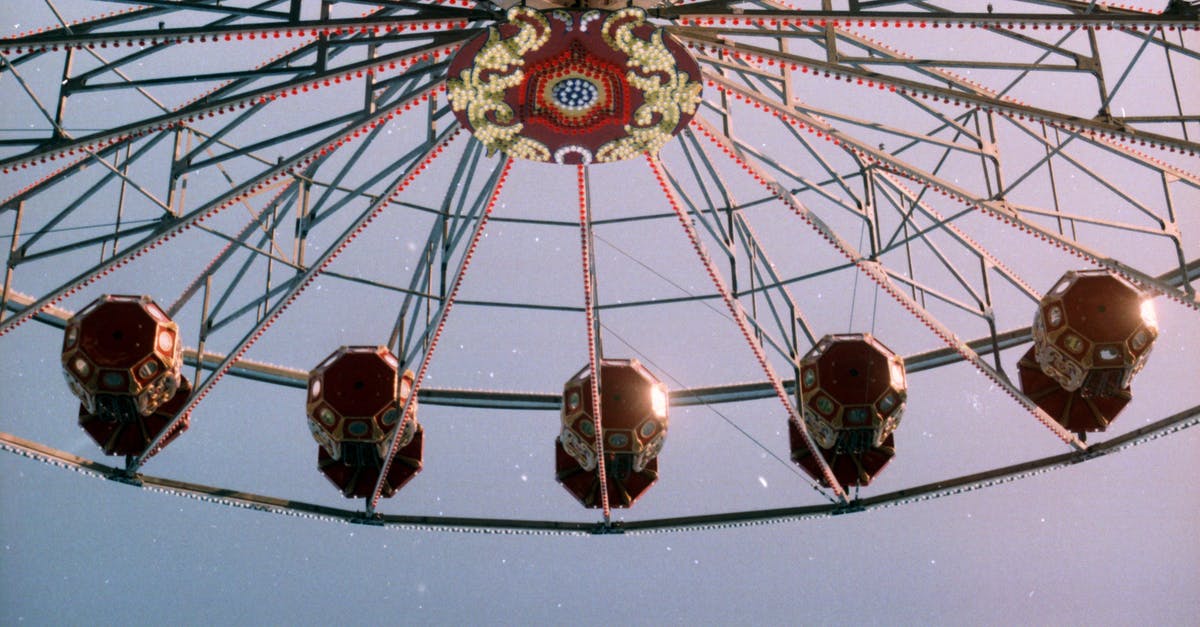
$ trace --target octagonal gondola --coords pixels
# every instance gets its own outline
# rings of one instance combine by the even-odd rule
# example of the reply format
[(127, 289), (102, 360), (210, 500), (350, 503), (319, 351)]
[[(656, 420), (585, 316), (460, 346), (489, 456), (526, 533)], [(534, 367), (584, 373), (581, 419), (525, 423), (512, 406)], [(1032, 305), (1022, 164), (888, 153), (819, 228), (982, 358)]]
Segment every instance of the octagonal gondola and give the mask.
[[(805, 425), (813, 441), (841, 487), (868, 485), (895, 454), (894, 433), (903, 415), (907, 396), (907, 384), (903, 360), (869, 333), (825, 335), (800, 362), (799, 402)], [(789, 435), (793, 459), (811, 476), (824, 484), (826, 480), (796, 424), (789, 423)]]
[(1157, 320), (1151, 299), (1131, 282), (1106, 270), (1084, 270), (1066, 272), (1042, 299), (1032, 325), (1034, 344), (1017, 364), (1022, 390), (1042, 409), (1066, 429), (1079, 433), (1104, 431), (1132, 398), (1130, 385), (1134, 376), (1144, 367), (1158, 333)]
[[(381, 496), (391, 497), (422, 469), (424, 428), (416, 421), (417, 401), (411, 397), (414, 374), (410, 371), (399, 372), (399, 363), (385, 346), (342, 346), (309, 373), (307, 411), (309, 429), (318, 444), (318, 469), (347, 497), (371, 497), (389, 452), (389, 445), (394, 437), (397, 450), (382, 486)], [(406, 417), (401, 421), (401, 412), (407, 403), (409, 407)]]
[[(665, 442), (668, 425), (668, 399), (665, 386), (636, 359), (602, 359), (599, 404), (603, 457), (607, 491), (612, 507), (631, 507), (658, 478), (658, 456)], [(555, 443), (556, 452), (555, 463), (557, 480), (586, 507), (601, 507), (600, 458), (597, 454), (596, 415), (593, 406), (594, 379), (586, 367), (564, 385), (560, 434)]]
[[(185, 404), (192, 390), (181, 373), (183, 361), (178, 325), (148, 296), (102, 295), (67, 321), (61, 356), (64, 375), (71, 390), (81, 401), (78, 417), (79, 424), (108, 455), (140, 455), (170, 424), (175, 415)], [(187, 416), (183, 416), (160, 445), (159, 450), (187, 428)]]

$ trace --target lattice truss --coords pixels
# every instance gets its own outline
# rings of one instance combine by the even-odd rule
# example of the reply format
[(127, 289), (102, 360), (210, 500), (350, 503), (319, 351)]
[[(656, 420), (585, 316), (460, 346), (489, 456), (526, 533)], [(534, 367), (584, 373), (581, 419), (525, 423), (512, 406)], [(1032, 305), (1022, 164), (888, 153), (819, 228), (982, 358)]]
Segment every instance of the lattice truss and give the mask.
[[(798, 360), (825, 332), (872, 328), (885, 315), (910, 372), (964, 359), (1015, 398), (1014, 411), (1030, 413), (1078, 450), (1088, 445), (1052, 423), (1014, 384), (1000, 351), (1028, 342), (1031, 311), (1060, 272), (1075, 267), (1105, 267), (1169, 301), (1200, 308), (1193, 282), (1200, 272), (1200, 24), (1191, 2), (1135, 9), (1072, 1), (980, 3), (902, 2), (699, 2), (651, 6), (648, 15), (689, 48), (703, 69), (703, 100), (691, 125), (650, 159), (588, 168), (592, 195), (576, 194), (576, 167), (512, 163), (460, 131), (445, 96), (445, 67), (459, 46), (502, 18), (508, 3), (296, 0), (46, 2), (1, 43), (0, 223), (7, 256), (0, 335), (33, 318), (58, 324), (99, 291), (139, 292), (141, 284), (172, 286), (155, 297), (188, 333), (194, 409), (226, 373), (302, 387), (306, 370), (335, 342), (317, 343), (310, 361), (271, 365), (289, 342), (268, 342), (247, 358), (260, 338), (295, 336), (319, 318), (332, 335), (363, 325), (410, 368), (427, 367), (451, 306), (511, 318), (562, 314), (572, 328), (584, 328), (578, 247), (540, 262), (513, 262), (529, 274), (473, 290), (465, 275), (477, 245), (485, 266), (491, 229), (541, 228), (579, 246), (576, 198), (585, 199), (584, 243), (595, 236), (598, 253), (647, 270), (672, 284), (639, 290), (593, 266), (599, 320), (586, 326), (615, 345), (630, 315), (685, 306), (716, 307), (727, 289), (731, 320), (745, 315), (750, 343), (762, 345), (765, 371), (746, 353), (742, 371), (717, 373), (673, 393), (673, 404), (709, 403), (777, 396), (790, 404)], [(488, 388), (447, 378), (421, 391), (422, 402), (530, 410), (558, 408), (554, 379), (535, 392)], [(684, 249), (674, 274), (653, 254), (622, 248), (621, 235), (644, 228)], [(720, 281), (711, 284), (680, 233), (673, 209), (688, 218)], [(581, 343), (555, 353), (562, 376), (585, 362)], [(291, 317), (282, 314), (314, 287), (332, 294)], [(626, 179), (639, 186), (636, 200), (611, 191)], [(369, 313), (340, 320), (347, 297)], [(671, 364), (673, 357), (645, 349), (649, 361)]]

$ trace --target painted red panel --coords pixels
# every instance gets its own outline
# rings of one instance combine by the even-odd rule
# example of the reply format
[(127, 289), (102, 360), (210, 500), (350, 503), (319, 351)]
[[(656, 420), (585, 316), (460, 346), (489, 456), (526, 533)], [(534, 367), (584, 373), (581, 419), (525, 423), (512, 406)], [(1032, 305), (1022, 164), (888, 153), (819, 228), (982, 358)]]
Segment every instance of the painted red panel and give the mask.
[[(134, 422), (123, 422), (89, 413), (85, 406), (81, 405), (78, 418), (79, 424), (108, 455), (138, 455), (160, 434), (176, 413), (185, 405), (193, 389), (186, 378), (182, 378), (175, 396), (162, 405), (149, 416), (139, 416)], [(156, 453), (180, 435), (189, 425), (190, 415), (185, 415), (173, 431), (152, 454)]]
[[(882, 446), (869, 448), (865, 452), (856, 454), (840, 453), (830, 449), (817, 449), (830, 467), (835, 478), (844, 490), (854, 486), (867, 486), (883, 470), (895, 454), (894, 434), (889, 434)], [(818, 463), (805, 446), (799, 432), (793, 424), (789, 421), (789, 433), (793, 460), (810, 476), (827, 487)]]
[[(352, 466), (332, 458), (323, 447), (318, 447), (318, 469), (348, 498), (363, 498), (371, 496), (381, 469), (378, 465)], [(412, 441), (397, 452), (381, 492), (383, 497), (391, 497), (422, 469), (423, 449), (423, 428), (418, 425)]]
[(1083, 390), (1068, 391), (1044, 373), (1034, 357), (1034, 349), (1030, 348), (1017, 364), (1022, 391), (1042, 409), (1065, 428), (1073, 432), (1104, 432), (1110, 423), (1131, 400), (1131, 391), (1128, 387), (1111, 396), (1084, 396)]
[[(658, 478), (658, 458), (650, 460), (641, 472), (632, 471), (631, 455), (611, 454), (606, 457), (606, 474), (610, 505), (614, 508), (627, 508), (632, 506)], [(561, 441), (556, 439), (555, 448), (555, 462), (556, 478), (580, 503), (589, 508), (598, 508), (602, 507), (598, 469), (589, 471), (582, 468), (578, 462), (562, 448)]]

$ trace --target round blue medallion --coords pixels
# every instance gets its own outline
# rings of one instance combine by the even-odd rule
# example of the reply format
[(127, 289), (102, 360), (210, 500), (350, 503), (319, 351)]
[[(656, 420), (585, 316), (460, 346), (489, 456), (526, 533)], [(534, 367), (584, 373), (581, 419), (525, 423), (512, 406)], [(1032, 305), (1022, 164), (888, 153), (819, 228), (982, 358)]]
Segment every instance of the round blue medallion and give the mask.
[(586, 79), (578, 77), (569, 77), (555, 84), (551, 91), (554, 99), (562, 108), (570, 110), (583, 110), (593, 105), (598, 97), (598, 90), (596, 85)]

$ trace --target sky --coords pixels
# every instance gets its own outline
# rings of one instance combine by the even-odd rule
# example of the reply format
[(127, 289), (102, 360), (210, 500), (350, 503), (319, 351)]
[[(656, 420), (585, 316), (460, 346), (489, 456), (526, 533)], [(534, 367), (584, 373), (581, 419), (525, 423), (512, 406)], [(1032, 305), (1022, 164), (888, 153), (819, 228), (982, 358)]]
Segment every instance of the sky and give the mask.
[[(0, 455), (0, 624), (322, 624), (351, 622), (433, 624), (1193, 624), (1200, 613), (1200, 543), (1195, 536), (1200, 430), (1187, 429), (1119, 453), (1004, 485), (865, 513), (733, 528), (593, 536), (498, 534), (374, 527), (251, 511), (98, 480), (12, 454)], [(573, 167), (518, 162), (501, 192), (425, 381), (432, 388), (555, 393), (587, 360)], [(672, 389), (765, 380), (643, 162), (590, 167), (603, 347), (609, 357), (638, 357)], [(381, 508), (382, 513), (594, 521), (552, 478), (557, 412), (474, 409), (425, 403), (417, 416), (426, 429), (425, 470)], [(464, 134), (356, 239), (246, 354), (249, 359), (306, 371), (339, 345), (386, 343), (401, 296), (365, 282), (406, 285), (434, 219), (419, 207), (439, 205), (453, 184), (453, 166), (470, 158)], [(724, 404), (673, 406), (658, 481), (621, 521), (826, 503), (787, 459), (786, 415), (775, 398)], [(189, 430), (143, 468), (147, 474), (352, 509), (315, 469), (316, 446), (305, 427), (303, 390), (227, 376), (195, 410)], [(909, 375), (909, 398), (895, 460), (862, 495), (870, 496), (1069, 450), (974, 367), (957, 363)], [(1007, 180), (1034, 171), (1009, 197), (1027, 207), (1049, 207), (1051, 175), (1068, 213), (1141, 227), (1118, 232), (1078, 221), (1075, 241), (1154, 276), (1171, 268), (1171, 248), (1146, 232), (1166, 211), (1161, 179), (1081, 140), (1043, 167), (1037, 143), (1003, 119), (996, 128)], [(914, 355), (944, 346), (932, 332), (864, 277), (780, 203), (756, 202), (766, 194), (718, 150), (707, 150), (781, 277), (799, 277), (789, 289), (817, 334), (870, 330), (901, 355)], [(62, 331), (33, 321), (0, 338), (0, 430), (110, 464), (74, 422), (77, 402), (63, 382), (58, 356)], [(148, 293), (170, 305), (268, 197), (259, 194), (191, 229), (60, 303), (72, 312), (102, 293)], [(1163, 297), (1155, 299), (1161, 332), (1148, 365), (1133, 383), (1134, 399), (1108, 433), (1118, 435), (1197, 404), (1200, 340), (1196, 311)], [(1048, 291), (1060, 274), (1088, 263), (935, 194), (929, 203), (1036, 291)], [(902, 139), (836, 116), (863, 116), (923, 136), (931, 117), (906, 100), (807, 77), (796, 83), (801, 100), (850, 136), (895, 151)], [(822, 159), (843, 171), (851, 162), (829, 142), (791, 137), (768, 117), (734, 104), (737, 137), (805, 178), (820, 177)], [(275, 104), (229, 136), (245, 146), (347, 109), (345, 85)], [(153, 114), (145, 99), (124, 89), (81, 95), (67, 107), (72, 128), (112, 125)], [(425, 117), (389, 120), (359, 167), (347, 168), (346, 186), (362, 184), (423, 138)], [(1096, 103), (1075, 74), (1035, 73), (1012, 89), (1017, 97), (1081, 116)], [(38, 296), (97, 262), (96, 246), (19, 266), (13, 289)], [(46, 245), (75, 241), (110, 221), (119, 186), (110, 182), (45, 239)], [(28, 202), (23, 239), (104, 174), (96, 167), (66, 178)], [(1115, 103), (1143, 115), (1165, 100), (1151, 89), (1167, 68), (1160, 55), (1138, 57)], [(263, 165), (238, 157), (191, 174), (183, 206), (189, 211)], [(847, 195), (797, 194), (826, 224), (857, 249), (870, 246), (869, 232), (842, 208)], [(45, 123), (10, 73), (0, 74), (1, 125), (10, 139)], [(220, 50), (208, 55), (162, 52), (125, 68), (134, 77), (244, 63)], [(1200, 187), (1168, 183), (1187, 260), (1200, 258)], [(980, 54), (967, 36), (924, 37), (887, 30), (867, 33), (914, 54)], [(1035, 303), (992, 272), (998, 330), (1028, 326)], [(261, 291), (267, 265), (257, 253), (243, 251), (213, 278), (219, 286), (234, 282), (234, 265), (248, 259), (247, 282), (230, 290), (229, 313)], [(360, 198), (313, 229), (305, 254), (315, 260), (367, 204)], [(170, 141), (149, 150), (130, 175), (165, 198), (161, 175), (170, 161)], [(981, 337), (988, 328), (976, 318), (930, 297), (929, 312), (963, 338)], [(956, 298), (968, 298), (927, 249), (912, 256), (921, 281)], [(946, 163), (943, 180), (973, 190), (984, 187), (977, 156), (958, 154)], [(22, 76), (43, 97), (61, 71), (62, 56), (22, 66)], [(31, 2), (28, 16), (0, 7), (6, 33), (53, 23), (46, 5)], [(692, 197), (701, 197), (699, 182), (687, 179), (683, 138), (666, 146), (662, 159)], [(939, 250), (978, 287), (977, 260), (938, 231)], [(211, 335), (209, 350), (227, 352), (254, 324), (243, 315)], [(939, 157), (934, 138), (903, 154), (905, 163), (932, 170)], [(128, 190), (127, 224), (162, 213), (148, 198)], [(175, 318), (194, 347), (202, 304), (193, 297)], [(208, 83), (152, 89), (164, 105), (180, 104)], [(0, 176), (0, 197), (7, 198), (49, 169)], [(123, 7), (116, 3), (55, 2), (71, 18)], [(1104, 39), (1118, 55), (1105, 61), (1122, 70), (1138, 42)], [(1200, 85), (1182, 80), (1181, 107), (1192, 114), (1200, 105)], [(1187, 172), (1200, 171), (1200, 161), (1159, 150), (1151, 154)], [(1025, 60), (1030, 51), (992, 38), (995, 58)], [(477, 194), (498, 159), (490, 156), (463, 189)], [(284, 138), (261, 150), (290, 156), (303, 141)], [(972, 78), (995, 86), (1016, 75), (976, 69)], [(14, 212), (0, 213), (0, 246), (11, 243)], [(273, 43), (237, 48), (263, 60), (279, 51)], [(1003, 370), (1013, 373), (1024, 344), (1001, 354)], [(882, 260), (903, 277), (904, 258), (894, 251)], [(290, 255), (293, 235), (280, 229), (280, 257)], [(749, 282), (745, 251), (738, 250), (740, 281)], [(1087, 171), (1100, 172), (1121, 194), (1100, 185)], [(1181, 76), (1197, 61), (1173, 57)], [(772, 352), (771, 362), (787, 377), (786, 360)], [(488, 301), (560, 307), (484, 306)], [(768, 301), (742, 299), (765, 314)], [(348, 163), (343, 149), (330, 168)]]

